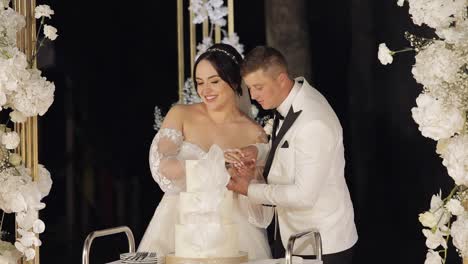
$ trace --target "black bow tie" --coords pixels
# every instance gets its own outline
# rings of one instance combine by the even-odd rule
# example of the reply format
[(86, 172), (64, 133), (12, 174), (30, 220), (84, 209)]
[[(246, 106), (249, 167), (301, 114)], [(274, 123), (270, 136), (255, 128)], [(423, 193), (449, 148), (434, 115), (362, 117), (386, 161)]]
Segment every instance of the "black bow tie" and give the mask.
[(273, 111), (273, 112), (275, 116), (275, 118), (278, 118), (280, 120), (284, 120), (284, 116), (282, 116), (276, 109), (274, 110)]

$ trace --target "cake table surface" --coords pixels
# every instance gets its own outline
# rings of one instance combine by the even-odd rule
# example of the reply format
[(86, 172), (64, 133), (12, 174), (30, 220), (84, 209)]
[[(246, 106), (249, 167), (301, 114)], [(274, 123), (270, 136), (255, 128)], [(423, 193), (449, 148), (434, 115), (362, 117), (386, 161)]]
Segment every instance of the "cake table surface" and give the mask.
[[(284, 259), (267, 259), (263, 260), (259, 260), (247, 262), (243, 262), (242, 264), (282, 264), (284, 263)], [(322, 264), (322, 262), (321, 261), (311, 260), (303, 260), (302, 264)], [(122, 262), (120, 261), (114, 261), (106, 264), (122, 264)]]

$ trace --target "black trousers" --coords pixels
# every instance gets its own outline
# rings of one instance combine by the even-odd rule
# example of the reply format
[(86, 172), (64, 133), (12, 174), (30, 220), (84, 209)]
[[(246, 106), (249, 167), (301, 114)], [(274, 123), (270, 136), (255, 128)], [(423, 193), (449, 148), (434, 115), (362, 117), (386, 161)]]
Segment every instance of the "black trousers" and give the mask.
[[(351, 264), (353, 255), (354, 247), (355, 246), (343, 251), (335, 253), (322, 255), (323, 264)], [(273, 238), (274, 230), (274, 222), (268, 228), (268, 232), (273, 258), (277, 259), (278, 258), (285, 258), (285, 251), (284, 247), (282, 243), (281, 236), (279, 230), (279, 226), (277, 232), (276, 239)], [(295, 255), (303, 258), (304, 259), (316, 259), (315, 255), (309, 256), (311, 255)]]

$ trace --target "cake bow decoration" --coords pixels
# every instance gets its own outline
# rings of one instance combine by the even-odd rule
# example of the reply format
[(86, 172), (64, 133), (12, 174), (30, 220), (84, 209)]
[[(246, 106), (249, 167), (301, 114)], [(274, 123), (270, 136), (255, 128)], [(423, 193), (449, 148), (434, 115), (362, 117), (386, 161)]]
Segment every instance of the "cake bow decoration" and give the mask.
[(229, 182), (230, 176), (226, 170), (225, 165), (224, 153), (222, 149), (217, 145), (213, 145), (205, 155), (197, 163), (194, 169), (197, 170), (199, 177), (197, 184), (192, 184), (192, 191), (197, 192), (202, 192), (220, 190), (224, 190)]
[[(223, 224), (226, 220), (222, 218), (222, 211), (230, 207), (222, 204), (227, 193), (226, 185), (228, 184), (230, 176), (226, 170), (225, 165), (224, 152), (219, 146), (213, 145), (207, 153), (202, 158), (190, 166), (190, 177), (187, 177), (187, 193), (181, 193), (181, 203), (190, 206), (184, 206), (180, 213), (180, 223), (186, 225), (183, 231), (183, 238), (187, 244), (199, 251), (210, 252), (226, 239), (226, 235), (223, 229)], [(215, 256), (216, 252), (211, 252)]]

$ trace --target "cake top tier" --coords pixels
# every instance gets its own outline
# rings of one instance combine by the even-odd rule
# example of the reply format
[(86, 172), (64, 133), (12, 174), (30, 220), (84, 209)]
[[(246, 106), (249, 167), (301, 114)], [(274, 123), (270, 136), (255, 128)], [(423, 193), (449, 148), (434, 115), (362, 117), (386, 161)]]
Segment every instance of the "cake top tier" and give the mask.
[(225, 167), (224, 152), (218, 147), (216, 148), (212, 147), (205, 157), (199, 160), (185, 160), (186, 178), (186, 192), (209, 192), (224, 189), (228, 183), (230, 177)]

